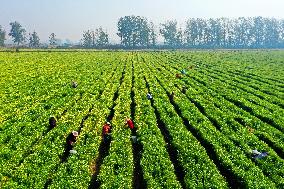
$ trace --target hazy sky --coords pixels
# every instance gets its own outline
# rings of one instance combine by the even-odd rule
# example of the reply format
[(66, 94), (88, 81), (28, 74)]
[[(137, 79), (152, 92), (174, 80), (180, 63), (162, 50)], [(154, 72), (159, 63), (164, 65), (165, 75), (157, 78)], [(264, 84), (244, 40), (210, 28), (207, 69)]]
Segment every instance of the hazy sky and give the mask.
[(128, 15), (135, 15), (144, 16), (151, 20), (156, 24), (163, 22), (168, 19), (176, 19), (183, 26), (186, 19), (192, 17), (228, 17), (251, 16), (259, 16), (280, 18), (284, 18), (284, 0), (1, 0), (0, 7), (0, 23), (7, 31), (10, 30), (9, 22), (17, 20), (25, 27), (28, 32), (37, 31), (41, 39), (46, 40), (53, 31), (60, 39), (70, 39), (77, 42), (81, 37), (83, 31), (101, 26), (109, 31), (112, 40), (118, 40), (115, 34), (117, 31), (116, 24), (120, 17)]

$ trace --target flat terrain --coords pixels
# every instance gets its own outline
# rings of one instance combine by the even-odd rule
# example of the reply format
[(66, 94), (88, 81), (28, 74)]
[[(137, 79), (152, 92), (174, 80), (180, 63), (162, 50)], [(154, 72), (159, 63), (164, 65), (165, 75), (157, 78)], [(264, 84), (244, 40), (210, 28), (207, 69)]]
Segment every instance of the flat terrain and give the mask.
[[(18, 53), (0, 52), (0, 188), (157, 188), (284, 188), (284, 51), (199, 51), (194, 52), (22, 52)], [(76, 154), (65, 153), (66, 136), (74, 130), (79, 131), (79, 136), (74, 147)], [(101, 133), (105, 121), (112, 122), (112, 138), (110, 144), (103, 144)], [(125, 117), (132, 118), (136, 129), (132, 131), (125, 125)], [(269, 153), (265, 158), (254, 158), (250, 150)], [(50, 116), (56, 116), (57, 126), (51, 130), (49, 123)], [(78, 82), (78, 88), (72, 88), (71, 81)], [(147, 99), (148, 92), (152, 95), (153, 99)], [(138, 140), (134, 142), (131, 136), (136, 136)]]

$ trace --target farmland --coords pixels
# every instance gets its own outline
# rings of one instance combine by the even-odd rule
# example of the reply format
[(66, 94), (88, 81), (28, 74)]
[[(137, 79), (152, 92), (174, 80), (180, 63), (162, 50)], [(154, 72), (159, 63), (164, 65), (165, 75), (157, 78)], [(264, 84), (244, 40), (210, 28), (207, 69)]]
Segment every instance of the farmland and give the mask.
[[(284, 51), (206, 51), (172, 52), (164, 52), (22, 52), (18, 53), (0, 52), (0, 188), (183, 188), (284, 188)], [(66, 137), (74, 130), (79, 131), (79, 136), (73, 148), (78, 152), (64, 157)], [(103, 124), (108, 120), (112, 125), (112, 137), (110, 145), (103, 146), (101, 133)], [(252, 158), (251, 150), (256, 150), (268, 152), (268, 156), (261, 159)], [(125, 117), (132, 118), (137, 129), (132, 131), (125, 126)], [(49, 129), (48, 120), (51, 115), (57, 118), (57, 127)], [(70, 84), (74, 79), (78, 84), (78, 88), (72, 88)], [(153, 99), (146, 99), (147, 92), (153, 95)], [(130, 136), (137, 136), (138, 141), (134, 142)]]

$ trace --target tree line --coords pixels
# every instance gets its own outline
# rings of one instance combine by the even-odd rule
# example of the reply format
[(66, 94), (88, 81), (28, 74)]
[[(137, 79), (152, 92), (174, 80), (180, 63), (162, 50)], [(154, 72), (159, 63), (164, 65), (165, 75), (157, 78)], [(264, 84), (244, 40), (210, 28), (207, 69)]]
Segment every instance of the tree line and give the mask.
[[(241, 17), (233, 19), (225, 18), (191, 18), (186, 21), (185, 28), (179, 27), (177, 21), (173, 20), (169, 20), (163, 23), (156, 25), (144, 17), (131, 15), (119, 18), (117, 25), (117, 35), (120, 40), (120, 44), (116, 44), (116, 47), (129, 49), (144, 48), (284, 48), (284, 19), (280, 19), (260, 17)], [(109, 42), (109, 34), (101, 27), (94, 30), (90, 29), (83, 32), (80, 46), (84, 48), (107, 48), (115, 46)], [(26, 30), (17, 22), (10, 22), (11, 29), (8, 35), (12, 38), (14, 43), (18, 45), (23, 44), (27, 39), (29, 47), (40, 47), (40, 40), (38, 35), (35, 31), (26, 35)], [(0, 25), (0, 46), (3, 46), (6, 38), (6, 32)], [(53, 32), (49, 37), (49, 45), (53, 46), (57, 45), (56, 35)], [(158, 35), (163, 39), (163, 43), (157, 43)]]

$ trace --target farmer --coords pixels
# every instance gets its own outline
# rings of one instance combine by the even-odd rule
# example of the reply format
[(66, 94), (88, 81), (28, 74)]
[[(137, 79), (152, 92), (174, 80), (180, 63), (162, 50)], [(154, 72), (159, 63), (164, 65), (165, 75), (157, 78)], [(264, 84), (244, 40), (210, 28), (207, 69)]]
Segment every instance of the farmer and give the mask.
[(78, 132), (77, 131), (73, 131), (67, 136), (66, 140), (65, 149), (65, 151), (62, 157), (61, 161), (64, 162), (66, 161), (70, 153), (73, 154), (77, 153), (76, 152), (76, 150), (73, 150), (74, 143), (76, 142), (78, 136)]
[(257, 150), (252, 150), (251, 152), (254, 159), (261, 159), (267, 156), (268, 156), (268, 152), (260, 152)]
[(147, 99), (149, 100), (153, 98), (151, 94), (149, 92), (147, 95)]
[(78, 84), (76, 81), (72, 81), (71, 84), (71, 85), (73, 88), (77, 88)]
[(72, 148), (77, 139), (78, 135), (78, 132), (76, 131), (72, 131), (68, 136), (66, 139), (67, 146)]
[(126, 123), (124, 124), (128, 125), (128, 126), (132, 131), (134, 129), (134, 125), (132, 120), (128, 118), (126, 118)]
[(56, 120), (54, 116), (51, 116), (49, 119), (49, 123), (50, 129), (54, 129), (52, 128), (56, 127)]
[(183, 74), (186, 74), (186, 70), (182, 69), (184, 70), (181, 70), (182, 75)]
[(126, 122), (125, 125), (126, 125), (131, 129), (133, 137), (132, 135), (131, 138), (134, 144), (137, 142), (137, 137), (135, 131), (136, 133), (136, 127), (135, 129), (134, 124), (132, 120), (128, 118), (126, 118)]
[(176, 78), (181, 78), (182, 77), (181, 74), (176, 74)]
[(73, 148), (74, 144), (76, 141), (78, 136), (78, 132), (77, 131), (73, 131), (67, 136), (66, 140), (66, 144), (63, 161), (65, 161), (68, 156), (69, 153), (76, 153), (75, 149), (74, 151)]
[(102, 130), (102, 134), (104, 143), (106, 143), (110, 141), (111, 137), (111, 124), (108, 122), (106, 122), (103, 127)]

